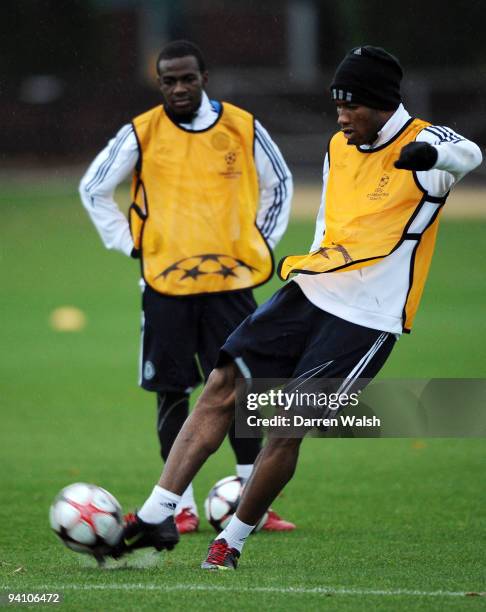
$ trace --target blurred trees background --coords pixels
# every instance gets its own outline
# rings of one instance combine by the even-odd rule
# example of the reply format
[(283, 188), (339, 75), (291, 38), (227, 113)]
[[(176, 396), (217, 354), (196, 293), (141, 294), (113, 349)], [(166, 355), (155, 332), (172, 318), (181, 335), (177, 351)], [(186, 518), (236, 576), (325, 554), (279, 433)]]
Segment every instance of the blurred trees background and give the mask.
[(325, 140), (334, 127), (334, 112), (326, 91), (335, 67), (347, 50), (360, 44), (381, 45), (399, 57), (405, 72), (403, 91), (407, 107), (414, 114), (452, 127), (486, 145), (486, 51), (481, 30), (486, 20), (486, 1), (412, 0), (404, 2), (377, 0), (143, 0), (2, 0), (3, 18), (0, 22), (0, 41), (2, 143), (0, 152), (5, 163), (19, 161), (33, 163), (84, 159), (103, 144), (124, 122), (160, 101), (155, 80), (154, 61), (162, 45), (175, 38), (187, 38), (200, 44), (210, 69), (209, 93), (217, 98), (230, 100), (254, 112), (274, 134), (292, 163), (303, 166), (320, 163)]

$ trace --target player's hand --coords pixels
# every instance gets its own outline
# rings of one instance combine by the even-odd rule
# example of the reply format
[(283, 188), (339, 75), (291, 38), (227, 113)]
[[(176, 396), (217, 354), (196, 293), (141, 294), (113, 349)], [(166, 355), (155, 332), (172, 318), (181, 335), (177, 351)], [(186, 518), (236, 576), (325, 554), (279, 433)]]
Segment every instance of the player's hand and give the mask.
[(396, 168), (408, 170), (423, 171), (431, 169), (436, 163), (438, 156), (437, 150), (431, 145), (425, 142), (413, 142), (404, 146), (401, 150), (399, 159), (394, 164)]

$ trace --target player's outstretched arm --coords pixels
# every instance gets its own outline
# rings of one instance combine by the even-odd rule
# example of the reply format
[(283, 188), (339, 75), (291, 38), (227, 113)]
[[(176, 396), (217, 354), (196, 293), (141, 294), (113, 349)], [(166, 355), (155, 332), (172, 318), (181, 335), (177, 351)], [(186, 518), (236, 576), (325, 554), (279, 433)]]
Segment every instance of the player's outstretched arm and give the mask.
[(131, 255), (133, 250), (133, 243), (127, 219), (118, 206), (114, 199), (114, 193), (116, 188), (134, 169), (138, 159), (138, 147), (132, 126), (129, 124), (122, 127), (118, 133), (96, 157), (80, 182), (79, 191), (82, 202), (97, 230), (106, 248), (117, 250), (127, 255)]

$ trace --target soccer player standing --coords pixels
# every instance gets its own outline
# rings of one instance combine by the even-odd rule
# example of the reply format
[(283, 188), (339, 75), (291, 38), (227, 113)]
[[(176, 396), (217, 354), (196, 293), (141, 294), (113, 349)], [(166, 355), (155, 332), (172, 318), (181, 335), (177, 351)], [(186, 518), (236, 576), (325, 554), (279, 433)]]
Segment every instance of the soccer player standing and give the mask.
[[(358, 388), (378, 373), (394, 346), (397, 336), (410, 330), (422, 294), (434, 248), (440, 213), (452, 186), (482, 162), (480, 148), (452, 130), (411, 117), (401, 102), (400, 85), (403, 71), (397, 59), (379, 47), (363, 46), (350, 51), (339, 66), (330, 89), (336, 108), (340, 131), (331, 138), (324, 164), (323, 194), (311, 253), (284, 258), (279, 269), (284, 280), (293, 272), (298, 275), (248, 317), (223, 345), (219, 359), (194, 410), (178, 436), (158, 484), (135, 517), (125, 525), (124, 539), (114, 554), (151, 544), (159, 549), (174, 547), (173, 507), (178, 503), (181, 493), (210, 454), (218, 448), (232, 422), (237, 373), (248, 379), (265, 378), (297, 378), (302, 387), (318, 378), (344, 379), (347, 389)], [(210, 546), (203, 569), (235, 568), (245, 541), (264, 512), (294, 474), (301, 438), (270, 438), (259, 457), (235, 516)]]
[[(261, 124), (248, 112), (230, 104), (209, 99), (204, 89), (208, 81), (208, 74), (200, 48), (187, 41), (174, 41), (161, 51), (156, 64), (163, 104), (139, 116), (123, 127), (91, 164), (80, 184), (81, 198), (106, 247), (141, 260), (143, 299), (140, 386), (157, 394), (157, 427), (162, 458), (166, 461), (173, 443), (189, 412), (189, 394), (203, 377), (205, 381), (215, 365), (219, 350), (228, 336), (257, 307), (251, 289), (264, 283), (272, 276), (274, 268), (272, 251), (287, 227), (293, 186), (291, 175), (277, 147)], [(237, 475), (245, 480), (249, 478), (261, 441), (236, 438), (233, 425), (228, 434), (237, 459)], [(176, 521), (180, 533), (196, 531), (199, 521), (192, 486), (189, 482), (177, 506)], [(114, 189), (132, 174), (132, 203), (127, 220), (114, 200)], [(263, 529), (278, 531), (294, 529), (294, 525), (271, 512)]]

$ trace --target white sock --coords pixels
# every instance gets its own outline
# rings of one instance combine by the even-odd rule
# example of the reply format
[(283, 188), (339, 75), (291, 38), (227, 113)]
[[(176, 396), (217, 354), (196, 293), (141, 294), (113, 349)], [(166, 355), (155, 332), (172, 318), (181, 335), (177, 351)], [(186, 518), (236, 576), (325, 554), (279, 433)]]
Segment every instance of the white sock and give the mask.
[(137, 514), (145, 522), (154, 524), (159, 523), (174, 514), (177, 504), (181, 498), (181, 496), (175, 494), (157, 485), (156, 485), (151, 494)]
[(237, 464), (236, 467), (237, 477), (242, 478), (245, 482), (250, 478), (253, 468), (253, 464)]
[(175, 513), (176, 515), (180, 513), (184, 508), (189, 508), (192, 513), (198, 516), (198, 512), (196, 504), (194, 497), (192, 482), (186, 489), (183, 493), (177, 505)]
[(254, 529), (255, 525), (248, 525), (239, 520), (235, 513), (231, 519), (230, 522), (224, 530), (218, 535), (217, 539), (224, 538), (231, 548), (236, 548), (240, 553), (247, 538)]

